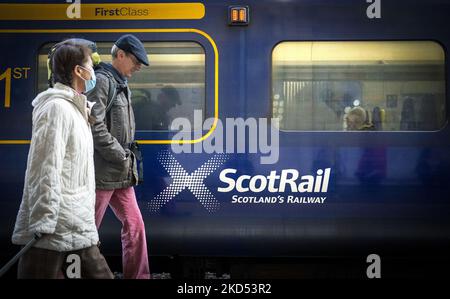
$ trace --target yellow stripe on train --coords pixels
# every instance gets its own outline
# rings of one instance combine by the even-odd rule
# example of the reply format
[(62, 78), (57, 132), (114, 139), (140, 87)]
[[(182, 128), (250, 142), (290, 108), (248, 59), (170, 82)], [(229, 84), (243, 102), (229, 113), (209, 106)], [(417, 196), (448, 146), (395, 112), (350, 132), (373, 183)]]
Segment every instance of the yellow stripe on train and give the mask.
[(90, 4), (79, 3), (76, 0), (74, 3), (62, 4), (0, 4), (0, 20), (136, 20), (191, 19), (202, 19), (205, 14), (205, 6), (201, 3), (138, 3)]

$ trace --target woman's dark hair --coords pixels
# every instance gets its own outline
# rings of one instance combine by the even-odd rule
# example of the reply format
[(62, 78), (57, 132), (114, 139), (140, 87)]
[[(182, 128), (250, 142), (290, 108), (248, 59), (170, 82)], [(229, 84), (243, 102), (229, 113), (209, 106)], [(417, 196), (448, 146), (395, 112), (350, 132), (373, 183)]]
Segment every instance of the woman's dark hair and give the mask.
[(79, 44), (74, 43), (69, 41), (65, 41), (57, 45), (56, 49), (52, 55), (51, 60), (51, 67), (53, 75), (53, 79), (54, 83), (58, 82), (68, 86), (71, 86), (73, 78), (72, 77), (72, 72), (77, 64), (81, 66), (87, 62), (91, 54), (91, 50), (87, 46)]

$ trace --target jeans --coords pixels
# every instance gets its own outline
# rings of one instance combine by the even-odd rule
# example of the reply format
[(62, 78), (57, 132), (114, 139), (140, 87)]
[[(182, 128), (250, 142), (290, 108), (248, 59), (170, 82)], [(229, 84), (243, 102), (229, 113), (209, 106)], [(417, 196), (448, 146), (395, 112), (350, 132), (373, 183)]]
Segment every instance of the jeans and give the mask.
[(128, 188), (109, 190), (96, 190), (96, 209), (95, 216), (97, 229), (99, 228), (108, 204), (122, 224), (121, 238), (122, 246), (122, 252), (123, 274), (125, 279), (149, 279), (150, 275), (145, 228), (141, 213), (136, 198), (133, 186)]

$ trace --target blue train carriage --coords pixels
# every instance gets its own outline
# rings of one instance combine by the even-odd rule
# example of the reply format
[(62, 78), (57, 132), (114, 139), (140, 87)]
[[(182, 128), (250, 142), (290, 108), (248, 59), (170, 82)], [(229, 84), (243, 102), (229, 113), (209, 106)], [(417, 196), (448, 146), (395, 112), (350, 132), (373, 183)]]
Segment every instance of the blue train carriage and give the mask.
[[(330, 1), (279, 1), (249, 0), (233, 6), (225, 1), (161, 1), (162, 5), (145, 1), (121, 2), (82, 1), (81, 11), (60, 0), (38, 5), (26, 0), (21, 4), (9, 4), (2, 0), (0, 4), (0, 191), (0, 226), (1, 250), (5, 256), (16, 249), (9, 242), (21, 198), (31, 129), (31, 101), (37, 93), (47, 88), (47, 52), (54, 43), (74, 36), (96, 41), (101, 61), (109, 61), (112, 43), (124, 33), (133, 33), (142, 40), (149, 53), (150, 66), (130, 79), (137, 124), (136, 137), (143, 151), (145, 182), (136, 188), (148, 235), (150, 256), (249, 257), (337, 257), (375, 253), (398, 256), (431, 254), (446, 256), (450, 238), (450, 207), (448, 200), (450, 181), (450, 131), (447, 125), (448, 107), (446, 98), (448, 63), (446, 53), (450, 40), (448, 18), (450, 3), (442, 1)], [(119, 224), (110, 212), (102, 224), (100, 235), (106, 255), (120, 255)], [(365, 122), (372, 130), (351, 131), (347, 126), (348, 113), (355, 106), (365, 110)]]

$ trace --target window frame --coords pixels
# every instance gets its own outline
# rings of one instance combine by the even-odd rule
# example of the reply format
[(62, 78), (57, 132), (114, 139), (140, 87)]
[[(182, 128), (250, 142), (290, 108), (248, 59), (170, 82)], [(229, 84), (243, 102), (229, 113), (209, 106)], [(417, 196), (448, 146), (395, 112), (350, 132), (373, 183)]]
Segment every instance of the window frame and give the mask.
[[(347, 133), (356, 134), (369, 133), (373, 134), (382, 133), (429, 133), (440, 132), (444, 130), (448, 127), (449, 119), (448, 90), (447, 67), (448, 68), (446, 47), (442, 43), (437, 40), (425, 39), (427, 40), (383, 40), (381, 39), (377, 40), (281, 40), (276, 42), (273, 46), (270, 53), (270, 76), (269, 105), (270, 110), (268, 114), (272, 118), (274, 118), (274, 82), (274, 52), (279, 45), (292, 42), (297, 43), (321, 43), (334, 42), (332, 43), (359, 42), (373, 43), (380, 42), (424, 42), (433, 43), (439, 46), (444, 56), (443, 59), (443, 68), (444, 72), (443, 76), (444, 84), (444, 101), (445, 107), (444, 120), (439, 129), (433, 130), (399, 130), (361, 131), (339, 130), (310, 130), (288, 129), (281, 129), (279, 125), (275, 127), (281, 132), (288, 133), (334, 133), (338, 132), (343, 134)], [(337, 81), (329, 81), (332, 82), (339, 82)]]
[[(141, 144), (193, 144), (201, 142), (210, 136), (216, 130), (219, 119), (219, 54), (217, 45), (214, 39), (207, 33), (199, 29), (189, 28), (161, 28), (159, 29), (125, 29), (121, 31), (120, 29), (77, 29), (55, 30), (38, 30), (31, 32), (32, 34), (39, 33), (46, 33), (54, 34), (58, 37), (63, 33), (63, 38), (49, 38), (38, 46), (35, 60), (35, 64), (39, 69), (39, 55), (42, 47), (56, 40), (60, 41), (66, 39), (74, 37), (75, 34), (82, 38), (90, 39), (89, 34), (111, 33), (116, 35), (109, 40), (90, 38), (98, 42), (109, 42), (113, 43), (120, 35), (127, 33), (147, 35), (145, 38), (139, 38), (144, 42), (193, 42), (197, 43), (204, 49), (205, 57), (205, 112), (209, 111), (208, 116), (214, 119), (213, 126), (207, 131), (202, 129), (197, 131), (191, 130), (192, 135), (197, 139), (172, 140), (177, 131), (154, 131), (148, 132), (136, 131), (135, 140)], [(147, 138), (139, 138), (137, 134), (152, 134)], [(38, 75), (36, 79), (34, 86), (36, 93), (38, 89)], [(156, 38), (150, 38), (153, 34)], [(196, 132), (201, 132), (201, 134), (196, 134)]]

